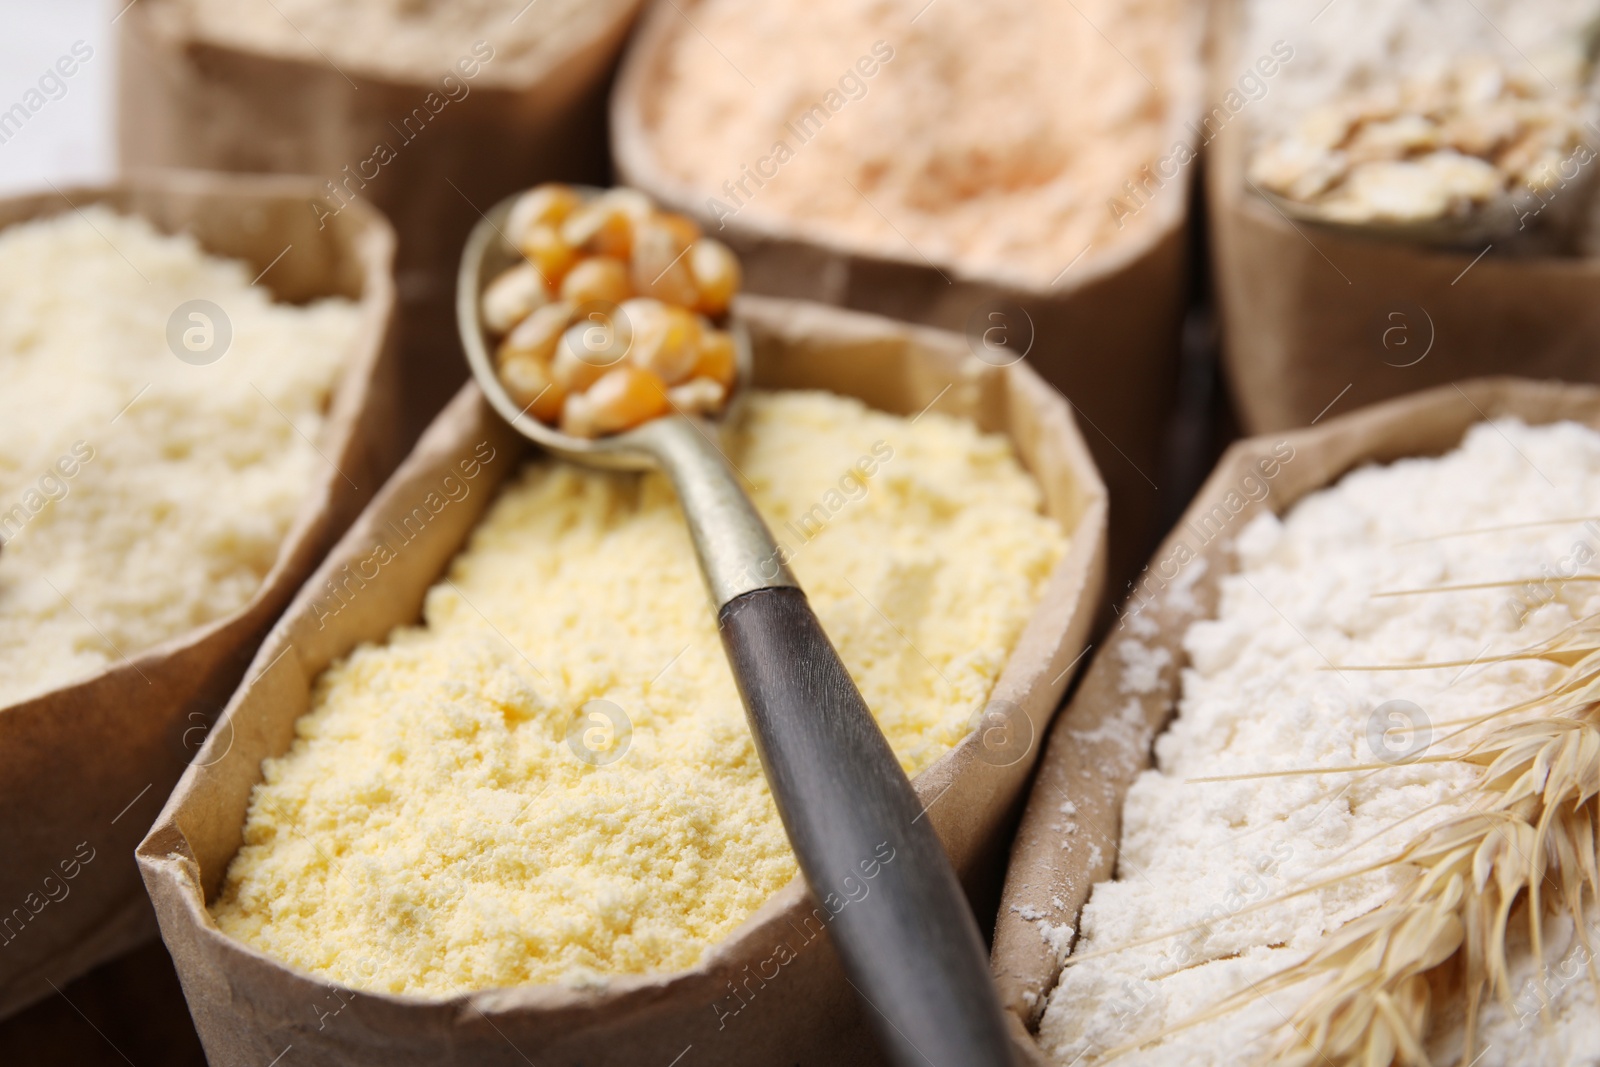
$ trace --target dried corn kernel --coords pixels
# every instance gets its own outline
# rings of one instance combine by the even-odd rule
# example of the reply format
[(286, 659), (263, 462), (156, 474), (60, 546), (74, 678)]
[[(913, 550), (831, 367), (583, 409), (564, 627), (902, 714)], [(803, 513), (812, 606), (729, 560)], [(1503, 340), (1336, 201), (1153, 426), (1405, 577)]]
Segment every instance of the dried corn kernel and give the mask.
[(549, 303), (551, 295), (538, 271), (532, 264), (525, 262), (508, 269), (495, 278), (483, 291), (481, 312), (484, 325), (497, 335), (505, 334), (537, 308)]
[(653, 215), (656, 222), (672, 231), (677, 238), (681, 247), (687, 247), (702, 237), (699, 225), (692, 219), (685, 215), (674, 212), (661, 212)]
[(726, 310), (741, 284), (741, 270), (737, 259), (727, 246), (712, 238), (702, 237), (691, 246), (687, 257), (689, 270), (698, 293), (697, 309), (709, 315), (719, 315)]
[(579, 254), (575, 248), (564, 241), (556, 227), (546, 224), (532, 226), (517, 242), (519, 250), (534, 265), (550, 287), (559, 287), (567, 273), (578, 260)]
[(670, 386), (689, 378), (698, 361), (701, 326), (693, 314), (683, 307), (669, 305), (655, 299), (635, 298), (624, 303), (621, 308), (629, 323), (631, 331), (629, 358), (633, 364), (653, 372)]
[(593, 404), (584, 393), (573, 393), (565, 397), (561, 411), (559, 426), (561, 432), (570, 436), (584, 438), (592, 438), (598, 436), (593, 415)]
[(531, 190), (521, 196), (513, 206), (507, 221), (507, 231), (515, 243), (537, 225), (559, 225), (583, 203), (578, 193), (569, 186), (556, 183), (547, 183)]
[(727, 394), (723, 385), (708, 378), (698, 377), (667, 389), (667, 397), (674, 409), (684, 413), (706, 415), (715, 413), (721, 409)]
[(625, 187), (615, 187), (602, 192), (596, 199), (596, 203), (621, 213), (633, 221), (638, 221), (653, 217), (658, 214), (656, 206), (649, 196), (641, 191)]
[(702, 329), (699, 341), (696, 363), (691, 373), (691, 377), (711, 379), (728, 389), (733, 387), (737, 373), (737, 358), (732, 336), (728, 332), (709, 329)]
[(559, 417), (566, 394), (554, 381), (548, 364), (526, 356), (518, 356), (500, 364), (499, 377), (508, 394), (519, 407), (541, 421), (549, 423)]
[(628, 429), (665, 414), (671, 410), (664, 382), (652, 372), (628, 364), (607, 372), (586, 391), (585, 396), (590, 406), (590, 413), (595, 431), (601, 435)]
[(629, 345), (629, 335), (617, 326), (616, 322), (598, 311), (591, 311), (588, 317), (570, 326), (561, 336), (557, 343), (553, 363), (553, 372), (558, 385), (570, 392), (582, 392), (624, 359)]
[(631, 254), (633, 221), (618, 205), (603, 203), (598, 200), (578, 210), (562, 224), (559, 234), (565, 243), (585, 253), (627, 259)]
[(680, 306), (694, 307), (699, 299), (699, 293), (686, 261), (688, 245), (680, 241), (679, 236), (673, 229), (654, 220), (645, 220), (635, 227), (631, 268), (633, 287), (638, 293)]
[(531, 359), (547, 364), (552, 360), (557, 342), (570, 322), (574, 311), (573, 305), (565, 301), (557, 301), (538, 308), (514, 327), (501, 344), (496, 354), (497, 361), (502, 364), (514, 359)]
[(610, 256), (598, 255), (580, 261), (568, 272), (562, 283), (560, 296), (576, 304), (599, 302), (613, 305), (619, 304), (633, 295), (628, 266), (624, 261)]
[(677, 408), (705, 415), (722, 409), (738, 375), (732, 337), (695, 312), (722, 314), (740, 284), (739, 264), (727, 246), (702, 236), (698, 226), (685, 215), (658, 211), (648, 197), (632, 189), (612, 189), (586, 202), (566, 186), (542, 186), (517, 201), (508, 225), (514, 242), (529, 262), (512, 268), (487, 286), (481, 302), (484, 325), (492, 333), (505, 335), (496, 352), (502, 384), (536, 417), (573, 435), (590, 437), (626, 429)]

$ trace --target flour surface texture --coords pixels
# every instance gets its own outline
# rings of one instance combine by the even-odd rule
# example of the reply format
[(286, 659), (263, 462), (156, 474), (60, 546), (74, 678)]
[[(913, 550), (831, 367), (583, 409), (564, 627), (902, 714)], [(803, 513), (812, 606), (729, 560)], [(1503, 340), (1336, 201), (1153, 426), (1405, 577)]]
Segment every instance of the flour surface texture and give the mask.
[[(754, 6), (734, 0), (688, 0), (675, 26), (640, 104), (653, 155), (671, 178), (693, 191), (696, 211), (867, 252), (1001, 277), (1039, 289), (1051, 285), (1081, 253), (1148, 237), (1167, 211), (1135, 209), (1136, 205), (1184, 196), (1178, 177), (1194, 154), (1175, 150), (1179, 85), (1194, 45), (1184, 5), (1168, 0), (1079, 0), (1071, 5), (1009, 0), (928, 5), (925, 0), (781, 0)], [(1121, 212), (1109, 209), (1114, 198), (1126, 199)]]
[(432, 115), (442, 111), (442, 100), (460, 102), (479, 84), (519, 85), (590, 43), (626, 10), (626, 0), (391, 0), (159, 0), (156, 16), (200, 38), (251, 53), (293, 57), (313, 66), (330, 66), (387, 82), (418, 82), (434, 90), (430, 98), (419, 90), (416, 104)]
[[(1388, 765), (1424, 737), (1412, 725), (1442, 735), (1450, 721), (1503, 707), (1536, 694), (1555, 669), (1545, 664), (1493, 662), (1494, 657), (1532, 644), (1600, 608), (1594, 584), (1576, 583), (1387, 597), (1374, 593), (1537, 577), (1600, 559), (1600, 524), (1567, 523), (1440, 538), (1535, 520), (1600, 515), (1600, 434), (1569, 422), (1534, 428), (1507, 421), (1474, 426), (1451, 454), (1360, 469), (1296, 504), (1283, 519), (1263, 513), (1239, 534), (1237, 571), (1221, 578), (1218, 615), (1189, 627), (1178, 716), (1156, 742), (1156, 767), (1140, 775), (1126, 797), (1116, 879), (1096, 885), (1078, 923), (1079, 941), (1044, 1014), (1040, 1041), (1058, 1063), (1090, 1062), (1110, 1049), (1160, 1034), (1306, 956), (1326, 933), (1380, 905), (1402, 881), (1392, 869), (1286, 901), (1289, 891), (1386, 857), (1424, 828), (1465, 810), (1475, 772), (1455, 763)], [(1582, 975), (1552, 993), (1553, 1036), (1545, 1036), (1536, 1000), (1519, 999), (1515, 1012), (1492, 1002), (1485, 1012), (1478, 1066), (1600, 1062), (1600, 1015), (1590, 983)], [(1273, 1049), (1281, 1026), (1306, 991), (1300, 987), (1181, 1031), (1115, 1061), (1135, 1065), (1232, 1065)], [(1444, 1004), (1429, 1044), (1435, 1062), (1450, 1063), (1461, 1046), (1460, 1018)], [(1200, 778), (1376, 763), (1384, 770), (1198, 783)], [(1554, 967), (1572, 955), (1578, 944), (1570, 921), (1547, 922), (1547, 962)], [(1512, 937), (1513, 974), (1520, 984), (1538, 971), (1527, 945)], [(1400, 672), (1360, 671), (1354, 667), (1445, 661), (1477, 665)], [(1178, 929), (1179, 935), (1117, 952), (1118, 947)], [(1070, 924), (1070, 914), (1040, 920)]]
[[(505, 488), (425, 604), (423, 625), (398, 627), (384, 644), (362, 646), (322, 675), (289, 752), (268, 761), (215, 913), (221, 929), (280, 959), (355, 987), (430, 995), (529, 983), (580, 983), (689, 967), (795, 875), (796, 868), (759, 764), (677, 503), (663, 476), (612, 475), (536, 461)], [(827, 631), (907, 772), (916, 774), (969, 732), (1066, 543), (1006, 440), (932, 411), (911, 422), (826, 393), (753, 393), (726, 446)]]
[[(330, 299), (302, 307), (276, 303), (245, 263), (207, 256), (191, 237), (159, 235), (146, 221), (97, 207), (10, 227), (0, 234), (0, 599), (0, 706), (76, 681), (244, 607), (270, 571), (290, 526), (329, 467), (317, 450), (333, 389), (360, 326), (360, 310), (348, 300)], [(199, 365), (179, 359), (169, 340), (169, 324), (182, 304), (202, 299), (223, 310), (232, 336), (221, 357)], [(180, 331), (205, 326), (180, 315)]]

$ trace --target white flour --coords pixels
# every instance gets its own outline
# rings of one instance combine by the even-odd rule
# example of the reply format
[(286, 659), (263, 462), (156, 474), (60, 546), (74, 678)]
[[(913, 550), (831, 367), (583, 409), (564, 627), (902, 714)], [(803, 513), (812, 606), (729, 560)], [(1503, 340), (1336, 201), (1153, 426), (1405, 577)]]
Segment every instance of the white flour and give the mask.
[[(1078, 957), (1205, 922), (1207, 928), (1082, 962), (1066, 969), (1042, 1019), (1041, 1042), (1060, 1064), (1084, 1063), (1125, 1042), (1148, 1038), (1205, 1011), (1222, 998), (1303, 958), (1325, 933), (1382, 903), (1400, 880), (1383, 874), (1249, 911), (1297, 887), (1386, 856), (1423, 828), (1465, 809), (1461, 790), (1474, 776), (1457, 765), (1407, 765), (1370, 774), (1335, 773), (1203, 784), (1191, 778), (1378, 762), (1397, 699), (1413, 702), (1434, 725), (1503, 706), (1536, 691), (1551, 668), (1520, 663), (1400, 672), (1361, 672), (1330, 667), (1484, 659), (1525, 646), (1600, 607), (1600, 588), (1583, 584), (1373, 598), (1374, 592), (1600, 570), (1600, 523), (1545, 526), (1434, 540), (1415, 539), (1541, 519), (1600, 515), (1600, 434), (1570, 423), (1534, 428), (1509, 421), (1475, 426), (1450, 455), (1357, 470), (1335, 486), (1301, 500), (1284, 521), (1263, 514), (1239, 534), (1239, 569), (1222, 580), (1218, 617), (1190, 627), (1179, 714), (1156, 746), (1158, 768), (1141, 774), (1126, 797), (1117, 880), (1096, 885), (1079, 921)], [(1544, 970), (1513, 942), (1518, 1008), (1488, 1007), (1482, 1035), (1490, 1048), (1475, 1067), (1531, 1062), (1600, 1063), (1600, 1013), (1571, 924), (1552, 919)], [(1115, 1062), (1122, 1064), (1237, 1064), (1272, 1048), (1299, 998), (1294, 991), (1183, 1031)], [(1450, 1005), (1436, 1005), (1441, 1020), (1429, 1045), (1436, 1063), (1450, 1063), (1462, 1039)], [(1551, 1001), (1552, 1037), (1538, 1020), (1539, 997), (1521, 976), (1538, 977)], [(1124, 658), (1136, 681), (1147, 652)]]

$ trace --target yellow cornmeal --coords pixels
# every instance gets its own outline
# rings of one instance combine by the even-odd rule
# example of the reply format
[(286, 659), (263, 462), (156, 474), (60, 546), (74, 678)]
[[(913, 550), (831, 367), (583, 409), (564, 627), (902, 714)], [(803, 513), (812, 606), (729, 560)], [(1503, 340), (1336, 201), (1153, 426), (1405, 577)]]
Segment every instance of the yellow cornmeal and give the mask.
[[(358, 988), (439, 995), (495, 986), (563, 982), (688, 968), (797, 872), (771, 801), (677, 504), (662, 476), (611, 475), (537, 461), (512, 480), (425, 603), (425, 625), (396, 628), (384, 645), (364, 645), (322, 674), (289, 753), (268, 761), (251, 801), (244, 841), (214, 910), (220, 929), (282, 960)], [(729, 450), (845, 663), (909, 774), (919, 772), (960, 739), (986, 698), (1067, 542), (1006, 440), (932, 411), (911, 422), (826, 393), (753, 394)], [(632, 721), (623, 755), (599, 766), (582, 761), (566, 738), (590, 700), (606, 700)], [(587, 737), (604, 753), (605, 730), (590, 726)]]

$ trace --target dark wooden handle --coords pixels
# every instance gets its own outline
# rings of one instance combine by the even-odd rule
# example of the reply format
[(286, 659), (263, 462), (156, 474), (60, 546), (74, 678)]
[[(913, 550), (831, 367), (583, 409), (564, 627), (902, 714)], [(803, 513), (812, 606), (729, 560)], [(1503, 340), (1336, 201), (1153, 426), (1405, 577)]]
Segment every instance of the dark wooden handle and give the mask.
[(1007, 1067), (1014, 1063), (980, 933), (953, 870), (907, 778), (799, 588), (761, 589), (732, 599), (719, 610), (721, 633), (778, 809), (813, 896), (828, 919), (827, 929), (887, 1053), (901, 1067)]

